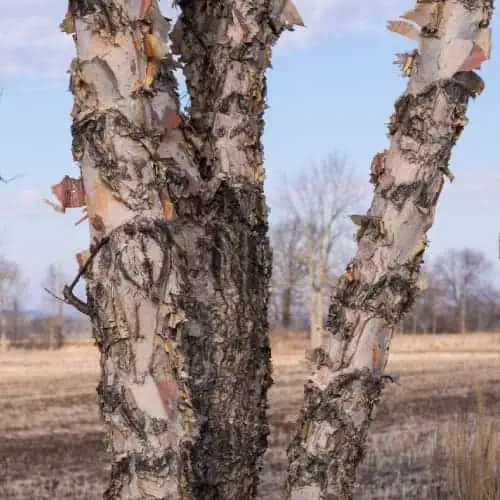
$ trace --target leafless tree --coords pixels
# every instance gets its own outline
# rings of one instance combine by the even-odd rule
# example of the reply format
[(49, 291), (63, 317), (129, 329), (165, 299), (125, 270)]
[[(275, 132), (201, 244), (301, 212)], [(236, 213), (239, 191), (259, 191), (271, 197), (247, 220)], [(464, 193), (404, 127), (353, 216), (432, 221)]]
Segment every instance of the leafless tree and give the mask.
[(498, 330), (500, 323), (500, 291), (490, 283), (485, 283), (473, 297), (468, 310), (474, 315), (477, 331), (487, 331)]
[(418, 41), (418, 50), (398, 56), (404, 75), (410, 77), (409, 85), (397, 102), (389, 124), (390, 144), (387, 150), (375, 156), (372, 165), (372, 181), (375, 185), (374, 198), (367, 214), (354, 220), (359, 224), (357, 252), (335, 290), (328, 317), (329, 341), (325, 349), (319, 349), (316, 366), (305, 387), (305, 399), (295, 436), (288, 449), (289, 465), (285, 490), (287, 499), (352, 499), (357, 467), (362, 458), (373, 409), (380, 398), (384, 382), (395, 376), (384, 375), (390, 341), (396, 327), (412, 305), (423, 285), (420, 275), (423, 254), (427, 243), (426, 234), (433, 222), (436, 207), (445, 176), (454, 179), (448, 165), (453, 147), (465, 125), (468, 100), (482, 91), (484, 83), (473, 71), (489, 56), (491, 44), (489, 26), (493, 10), (492, 0), (441, 0), (429, 2), (418, 1), (415, 8), (402, 16), (416, 24), (399, 21), (390, 23), (388, 28)]
[(436, 279), (440, 281), (444, 295), (445, 300), (452, 309), (457, 321), (456, 330), (463, 333), (467, 331), (467, 314), (469, 302), (474, 296), (479, 296), (481, 288), (487, 284), (487, 276), (493, 266), (482, 252), (470, 249), (464, 249), (462, 250), (450, 250), (436, 261), (433, 273)]
[(415, 302), (410, 312), (402, 322), (401, 329), (402, 333), (415, 333), (419, 332), (434, 333), (438, 332), (438, 321), (446, 312), (443, 302), (444, 291), (442, 285), (433, 272), (431, 267), (423, 265), (422, 272), (426, 277), (426, 287)]
[(289, 224), (295, 225), (296, 241), (294, 249), (294, 256), (300, 269), (304, 269), (307, 277), (307, 296), (311, 333), (311, 350), (321, 346), (325, 314), (325, 307), (329, 289), (345, 264), (345, 249), (352, 232), (352, 225), (347, 216), (357, 208), (364, 194), (363, 184), (356, 176), (355, 172), (345, 157), (337, 153), (333, 153), (317, 163), (313, 163), (287, 184), (281, 207), (284, 213), (288, 214)]
[[(500, 319), (500, 292), (490, 280), (492, 264), (482, 252), (464, 249), (460, 250), (451, 250), (437, 259), (427, 267), (428, 275), (428, 283), (427, 288), (416, 301), (409, 315), (404, 320), (401, 326), (401, 332), (429, 332), (436, 333), (460, 331), (464, 328), (468, 331), (490, 331), (497, 327)], [(464, 266), (474, 267), (475, 271), (471, 268), (468, 273)], [(466, 303), (465, 308), (461, 299)]]
[(302, 229), (300, 220), (296, 216), (295, 218), (287, 219), (281, 221), (271, 228), (271, 241), (273, 252), (272, 296), (276, 303), (276, 308), (279, 314), (281, 326), (288, 330), (292, 325), (292, 309), (296, 309), (297, 302), (300, 300), (300, 287), (307, 273), (307, 270), (302, 259), (303, 243), (304, 235)]

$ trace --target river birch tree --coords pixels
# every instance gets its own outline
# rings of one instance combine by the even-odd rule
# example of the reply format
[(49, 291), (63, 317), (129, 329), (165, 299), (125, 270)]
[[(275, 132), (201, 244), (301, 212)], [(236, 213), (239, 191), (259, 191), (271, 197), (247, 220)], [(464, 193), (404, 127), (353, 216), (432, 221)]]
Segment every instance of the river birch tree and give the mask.
[[(266, 71), (270, 64), (272, 47), (283, 31), (303, 22), (290, 0), (177, 0), (180, 15), (173, 29), (160, 11), (157, 0), (71, 0), (61, 29), (74, 37), (77, 54), (70, 68), (70, 89), (74, 95), (73, 120), (73, 155), (81, 171), (81, 178), (66, 177), (53, 188), (59, 210), (86, 206), (91, 235), (91, 246), (77, 256), (87, 283), (87, 302), (73, 294), (74, 283), (64, 289), (65, 299), (91, 318), (95, 338), (101, 353), (101, 379), (98, 392), (113, 458), (111, 483), (105, 495), (107, 499), (251, 498), (256, 495), (260, 458), (267, 446), (266, 394), (271, 382), (267, 311), (271, 264), (266, 205), (263, 193), (263, 115), (266, 104)], [(185, 74), (190, 104), (185, 113), (181, 110), (174, 71), (181, 68)]]
[(289, 465), (284, 498), (295, 500), (347, 499), (352, 497), (357, 467), (362, 459), (373, 410), (379, 399), (385, 382), (393, 377), (384, 374), (390, 342), (395, 328), (425, 283), (420, 272), (427, 241), (426, 233), (432, 225), (438, 200), (446, 177), (453, 180), (449, 165), (452, 149), (467, 122), (466, 113), (468, 101), (483, 91), (484, 83), (474, 71), (490, 56), (491, 44), (490, 22), (493, 10), (493, 0), (422, 0), (400, 20), (389, 23), (389, 29), (417, 41), (419, 49), (397, 57), (404, 75), (410, 78), (406, 91), (397, 101), (389, 125), (390, 146), (373, 158), (371, 176), (375, 189), (372, 203), (366, 215), (352, 217), (359, 227), (357, 252), (335, 290), (330, 304), (328, 322), (329, 341), (317, 351), (316, 366), (305, 387), (305, 400), (296, 433), (288, 449)]

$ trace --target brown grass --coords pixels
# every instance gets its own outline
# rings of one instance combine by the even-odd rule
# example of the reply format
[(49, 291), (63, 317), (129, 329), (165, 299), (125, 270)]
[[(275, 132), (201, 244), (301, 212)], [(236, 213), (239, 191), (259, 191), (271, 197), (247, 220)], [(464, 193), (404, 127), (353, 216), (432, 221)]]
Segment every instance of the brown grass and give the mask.
[[(476, 332), (478, 333), (460, 334), (396, 334), (391, 343), (391, 353), (396, 353), (459, 352), (467, 353), (480, 352), (500, 352), (500, 333), (492, 333)], [(297, 353), (297, 351), (308, 349), (308, 340), (309, 336), (308, 332), (298, 332), (277, 329), (272, 332), (271, 337), (272, 348), (281, 354), (290, 352)]]
[[(401, 372), (401, 384), (387, 386), (369, 435), (366, 455), (359, 472), (359, 483), (354, 500), (438, 500), (450, 498), (453, 485), (448, 480), (448, 468), (459, 470), (467, 460), (455, 458), (462, 455), (476, 462), (483, 455), (469, 453), (463, 446), (461, 453), (448, 452), (446, 436), (455, 415), (473, 415), (476, 410), (476, 386), (480, 387), (484, 403), (483, 410), (488, 422), (500, 423), (500, 351), (494, 346), (500, 337), (476, 334), (465, 336), (396, 336), (387, 370)], [(109, 477), (109, 455), (104, 446), (104, 432), (99, 415), (96, 388), (99, 376), (99, 352), (91, 341), (73, 343), (59, 351), (0, 352), (0, 499), (67, 499), (99, 500)], [(303, 362), (307, 339), (307, 334), (275, 335), (272, 339), (275, 383), (270, 392), (270, 415), (271, 433), (269, 450), (265, 457), (259, 499), (277, 500), (286, 466), (286, 446), (292, 433), (302, 401), (304, 382), (307, 376), (307, 365)], [(471, 438), (475, 420), (469, 416), (467, 429), (453, 435), (458, 443)]]
[(444, 444), (447, 456), (448, 474), (448, 486), (451, 494), (455, 500), (498, 500), (500, 496), (500, 435), (494, 421), (487, 416), (483, 397), (478, 390), (478, 405), (477, 412), (472, 419), (466, 413), (456, 416), (448, 426), (441, 439)]

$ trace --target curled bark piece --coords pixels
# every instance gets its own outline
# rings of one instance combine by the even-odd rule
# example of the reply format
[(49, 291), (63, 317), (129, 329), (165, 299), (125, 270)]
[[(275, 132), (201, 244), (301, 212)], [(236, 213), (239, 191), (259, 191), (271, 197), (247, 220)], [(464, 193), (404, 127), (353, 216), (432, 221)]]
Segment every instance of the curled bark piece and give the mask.
[(88, 219), (89, 217), (86, 209), (84, 209), (84, 215), (78, 220), (73, 224), (76, 226), (78, 226), (79, 225)]
[(454, 77), (454, 81), (464, 86), (464, 88), (468, 90), (472, 97), (476, 97), (477, 95), (481, 94), (485, 87), (484, 82), (481, 77), (472, 71), (462, 72), (457, 73)]
[(60, 204), (60, 206), (46, 199), (44, 201), (63, 214), (67, 208), (78, 208), (86, 205), (85, 191), (82, 179), (80, 178), (76, 179), (66, 175), (61, 182), (52, 186), (51, 190), (58, 200)]
[(481, 47), (476, 43), (474, 43), (471, 51), (469, 55), (459, 68), (459, 71), (471, 71), (475, 69), (480, 69), (481, 65), (487, 58), (485, 53)]
[(65, 213), (65, 209), (59, 204), (45, 198), (43, 199), (44, 203), (45, 203), (50, 206), (56, 211), (60, 213)]
[(291, 27), (295, 25), (303, 27), (305, 26), (302, 18), (297, 8), (294, 3), (290, 0), (285, 0), (284, 5), (279, 18), (280, 22), (287, 26)]
[(402, 35), (407, 38), (417, 41), (420, 39), (420, 32), (418, 28), (411, 24), (403, 21), (389, 21), (387, 25), (387, 29), (391, 31)]
[(74, 18), (70, 10), (69, 12), (69, 9), (60, 25), (60, 27), (61, 31), (68, 34), (72, 34), (75, 33), (75, 23)]
[(385, 165), (387, 150), (384, 151), (375, 155), (372, 161), (370, 171), (370, 179), (373, 184), (377, 184), (379, 178), (385, 171)]
[(82, 178), (75, 179), (66, 175), (60, 183), (52, 186), (51, 190), (60, 202), (63, 209), (70, 208), (76, 208), (84, 206), (86, 204), (85, 195), (85, 191)]
[(431, 19), (432, 7), (432, 3), (417, 3), (416, 9), (412, 9), (406, 12), (400, 17), (403, 19), (409, 20), (414, 22), (421, 27), (422, 27), (429, 23)]
[(152, 5), (152, 0), (140, 0), (141, 2), (140, 17), (143, 18), (147, 13), (151, 7)]
[(89, 249), (83, 251), (76, 254), (76, 258), (79, 268), (82, 269), (86, 264), (91, 254)]
[(447, 167), (443, 168), (443, 172), (449, 180), (451, 182), (453, 182), (455, 180), (455, 176), (449, 167), (445, 166)]

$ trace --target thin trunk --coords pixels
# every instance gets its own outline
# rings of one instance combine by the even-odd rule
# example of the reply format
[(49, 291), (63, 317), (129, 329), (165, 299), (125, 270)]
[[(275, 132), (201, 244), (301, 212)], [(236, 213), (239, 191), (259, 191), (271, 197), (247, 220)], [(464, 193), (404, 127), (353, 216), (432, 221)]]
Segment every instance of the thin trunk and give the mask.
[(18, 341), (20, 336), (20, 319), (19, 302), (15, 299), (13, 306), (12, 330), (12, 338), (14, 341)]
[(318, 357), (316, 368), (306, 384), (304, 405), (296, 434), (288, 449), (289, 465), (285, 490), (287, 499), (352, 499), (357, 467), (362, 459), (373, 409), (380, 397), (384, 382), (383, 373), (394, 328), (412, 305), (421, 286), (419, 273), (426, 244), (426, 234), (433, 222), (437, 201), (442, 188), (453, 146), (466, 123), (466, 109), (469, 98), (481, 90), (482, 81), (472, 71), (460, 71), (464, 62), (469, 70), (471, 63), (468, 56), (482, 46), (486, 53), (487, 28), (492, 12), (492, 2), (488, 0), (446, 0), (432, 4), (419, 2), (413, 16), (426, 25), (420, 38), (419, 53), (402, 57), (406, 73), (412, 72), (409, 87), (397, 102), (390, 124), (391, 145), (387, 151), (375, 157), (372, 167), (372, 179), (376, 186), (374, 199), (366, 217), (362, 218), (356, 255), (335, 291), (329, 310), (328, 330), (330, 334), (329, 345)]
[(292, 291), (291, 287), (287, 287), (283, 290), (282, 313), (282, 325), (284, 329), (289, 329), (291, 325), (291, 317), (292, 295)]
[[(55, 333), (53, 341), (52, 348), (59, 348), (62, 346), (64, 333), (64, 320), (63, 311), (64, 303), (58, 300), (55, 304), (56, 314), (56, 322)], [(63, 281), (63, 273), (62, 266), (63, 265), (59, 264), (57, 269), (56, 280), (56, 286), (55, 288), (58, 292), (62, 290), (63, 286), (62, 279)]]
[(432, 333), (435, 334), (437, 333), (437, 314), (436, 309), (433, 305), (432, 312)]
[(6, 324), (4, 311), (2, 311), (0, 315), (0, 348), (1, 352), (5, 352), (7, 351), (9, 342), (8, 341), (6, 329)]
[(458, 322), (458, 329), (459, 333), (466, 333), (467, 331), (467, 302), (465, 292), (464, 292), (462, 297), (461, 298), (459, 307)]
[(437, 330), (437, 309), (436, 305), (437, 295), (436, 291), (434, 288), (430, 290), (430, 296), (431, 318), (431, 330), (433, 334), (436, 334)]
[[(200, 2), (178, 1), (182, 14), (172, 34), (174, 50), (182, 56), (191, 100), (189, 115), (179, 123), (179, 103), (173, 72), (175, 64), (160, 45), (169, 28), (156, 2), (111, 0), (69, 1), (75, 23), (78, 58), (72, 64), (71, 87), (75, 97), (73, 133), (73, 156), (79, 161), (86, 193), (92, 240), (90, 269), (86, 270), (88, 305), (68, 299), (91, 316), (95, 338), (101, 351), (102, 378), (98, 390), (113, 457), (112, 478), (106, 499), (181, 498), (254, 498), (257, 489), (260, 458), (267, 445), (266, 394), (271, 382), (267, 314), (271, 256), (267, 234), (267, 209), (263, 193), (262, 118), (265, 106), (265, 71), (269, 64), (271, 47), (285, 26), (278, 18), (280, 1), (261, 0)], [(71, 31), (71, 15), (66, 24)]]

